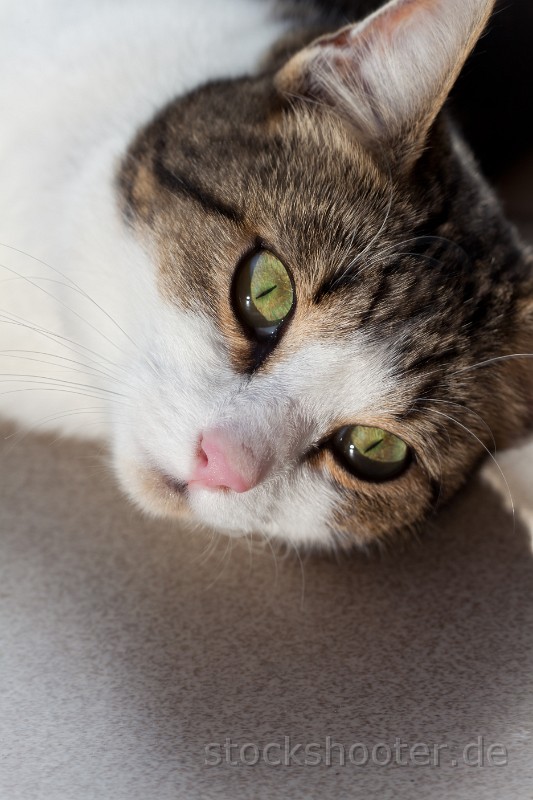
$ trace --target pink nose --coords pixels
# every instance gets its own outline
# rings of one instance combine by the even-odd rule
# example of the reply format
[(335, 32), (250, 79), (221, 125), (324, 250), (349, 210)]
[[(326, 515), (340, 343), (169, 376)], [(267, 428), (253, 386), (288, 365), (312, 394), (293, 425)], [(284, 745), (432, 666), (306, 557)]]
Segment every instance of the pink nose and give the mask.
[(253, 460), (250, 453), (237, 442), (219, 430), (211, 430), (202, 435), (196, 465), (188, 485), (214, 489), (229, 489), (241, 493), (251, 490), (259, 481), (259, 471)]

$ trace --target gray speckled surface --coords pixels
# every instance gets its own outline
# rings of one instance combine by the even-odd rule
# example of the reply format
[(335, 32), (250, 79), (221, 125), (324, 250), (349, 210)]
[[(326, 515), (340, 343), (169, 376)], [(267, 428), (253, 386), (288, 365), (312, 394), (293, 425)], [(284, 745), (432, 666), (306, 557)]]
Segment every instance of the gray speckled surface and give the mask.
[[(449, 510), (432, 523), (424, 541), (405, 552), (372, 562), (360, 557), (338, 563), (311, 558), (300, 564), (293, 556), (274, 562), (271, 551), (221, 540), (216, 544), (199, 534), (142, 518), (122, 499), (104, 469), (99, 448), (31, 436), (14, 445), (2, 428), (0, 468), (0, 798), (7, 800), (174, 800), (264, 798), (349, 798), (411, 800), (530, 800), (533, 795), (533, 558), (529, 525), (533, 526), (532, 452), (508, 453), (501, 461), (519, 509), (515, 527), (495, 468), (489, 468), (490, 483), (477, 479)], [(327, 735), (345, 745), (408, 744), (447, 745), (437, 766), (340, 766), (337, 749), (331, 766), (205, 765), (206, 743), (282, 743), (287, 735), (292, 743), (318, 743), (324, 760)], [(507, 748), (508, 766), (468, 766), (462, 763), (462, 749), (480, 736), (487, 747), (496, 742)], [(528, 225), (527, 170), (521, 169), (519, 185), (509, 182), (514, 215)]]

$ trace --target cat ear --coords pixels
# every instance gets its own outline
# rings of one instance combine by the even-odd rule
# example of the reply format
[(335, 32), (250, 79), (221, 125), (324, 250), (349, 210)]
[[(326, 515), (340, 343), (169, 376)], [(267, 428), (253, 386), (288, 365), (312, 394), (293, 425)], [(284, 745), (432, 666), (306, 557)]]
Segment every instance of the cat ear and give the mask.
[(428, 131), (445, 101), (466, 59), (482, 32), (494, 5), (494, 0), (391, 0), (380, 10), (359, 23), (345, 27), (334, 34), (321, 37), (293, 57), (277, 75), (277, 86), (283, 93), (302, 96), (335, 108), (355, 129), (362, 142), (376, 151), (393, 150), (397, 155), (412, 162), (422, 147)]

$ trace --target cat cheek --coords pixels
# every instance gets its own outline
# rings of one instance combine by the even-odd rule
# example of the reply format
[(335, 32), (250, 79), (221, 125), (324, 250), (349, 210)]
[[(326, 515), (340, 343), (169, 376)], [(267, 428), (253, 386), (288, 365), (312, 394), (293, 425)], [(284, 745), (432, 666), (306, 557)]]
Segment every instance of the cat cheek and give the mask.
[(141, 510), (151, 516), (169, 518), (182, 518), (192, 516), (185, 489), (185, 484), (181, 484), (157, 469), (123, 453), (117, 452), (114, 458), (114, 469), (120, 485), (125, 493), (133, 502)]
[(366, 546), (393, 540), (411, 534), (425, 517), (430, 509), (438, 503), (438, 489), (418, 470), (412, 470), (397, 481), (379, 485), (369, 483), (359, 485), (356, 490), (345, 490), (340, 494), (334, 517), (334, 527), (341, 540), (348, 547), (353, 545)]

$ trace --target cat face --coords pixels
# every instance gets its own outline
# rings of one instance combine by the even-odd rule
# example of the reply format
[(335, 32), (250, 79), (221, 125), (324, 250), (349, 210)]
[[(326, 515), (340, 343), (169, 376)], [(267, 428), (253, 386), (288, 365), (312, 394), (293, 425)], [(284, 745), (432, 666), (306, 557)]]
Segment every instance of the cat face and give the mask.
[(150, 512), (189, 516), (215, 528), (242, 533), (260, 532), (297, 543), (319, 543), (325, 546), (363, 544), (413, 529), (457, 490), (486, 451), (522, 433), (530, 422), (532, 388), (523, 362), (512, 360), (484, 366), (484, 362), (528, 349), (530, 270), (523, 252), (440, 107), (492, 6), (484, 0), (419, 2), (395, 0), (364, 22), (321, 38), (259, 77), (211, 84), (171, 104), (139, 135), (122, 167), (119, 183), (123, 212), (143, 252), (135, 271), (143, 273), (146, 307), (139, 310), (140, 353), (128, 367), (138, 400), (126, 426), (116, 425), (115, 452), (118, 473), (131, 496)]

